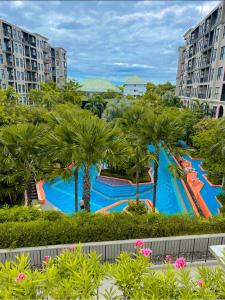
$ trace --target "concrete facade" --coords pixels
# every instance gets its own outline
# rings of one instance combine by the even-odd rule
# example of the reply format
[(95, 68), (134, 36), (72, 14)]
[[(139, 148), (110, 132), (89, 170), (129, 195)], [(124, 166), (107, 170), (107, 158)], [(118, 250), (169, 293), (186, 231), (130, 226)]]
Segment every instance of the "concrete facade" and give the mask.
[(124, 85), (124, 91), (123, 93), (126, 97), (127, 95), (136, 96), (142, 96), (146, 91), (146, 85), (147, 83), (142, 79), (137, 76), (133, 76), (133, 77), (128, 78)]
[(48, 43), (48, 38), (36, 33), (31, 33), (5, 21), (0, 18), (0, 88), (5, 88), (12, 86), (21, 95), (20, 100), (21, 103), (27, 103), (27, 93), (32, 89), (38, 89), (41, 82), (55, 81), (59, 86), (66, 82), (67, 74), (67, 65), (66, 52), (63, 48), (53, 47)]
[(185, 45), (179, 48), (176, 84), (176, 95), (180, 97), (185, 107), (192, 108), (196, 99), (203, 105), (205, 112), (217, 118), (225, 116), (225, 2), (222, 1), (195, 27), (188, 30), (184, 35)]

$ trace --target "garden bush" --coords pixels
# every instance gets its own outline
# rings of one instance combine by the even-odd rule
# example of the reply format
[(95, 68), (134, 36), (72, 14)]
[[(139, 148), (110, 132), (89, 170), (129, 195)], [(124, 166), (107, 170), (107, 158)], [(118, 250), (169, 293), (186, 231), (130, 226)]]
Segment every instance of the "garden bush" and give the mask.
[(199, 234), (204, 234), (221, 233), (225, 232), (225, 216), (222, 215), (207, 219), (195, 217), (191, 218), (187, 215), (167, 216), (152, 213), (143, 215), (127, 213), (126, 212), (105, 214), (95, 213), (81, 213), (69, 216), (59, 213), (56, 214), (48, 212), (42, 212), (44, 217), (39, 216), (37, 219), (28, 221), (24, 217), (20, 221), (0, 223), (0, 248), (8, 248), (38, 246), (60, 244), (67, 243), (92, 242), (141, 238), (147, 238), (173, 236)]
[(140, 214), (140, 215), (145, 214), (147, 213), (147, 209), (144, 203), (140, 202), (141, 201), (136, 202), (138, 201), (130, 201), (129, 203), (128, 201), (128, 206), (127, 211), (131, 213)]
[(155, 270), (151, 269), (151, 260), (152, 250), (144, 247), (144, 243), (138, 239), (135, 244), (135, 252), (131, 255), (125, 252), (120, 254), (115, 263), (100, 263), (100, 257), (95, 251), (88, 254), (83, 253), (80, 244), (76, 249), (72, 244), (69, 250), (65, 250), (58, 256), (54, 258), (46, 255), (43, 259), (42, 265), (35, 269), (29, 265), (29, 257), (24, 255), (17, 257), (17, 262), (11, 263), (0, 264), (0, 299), (79, 299), (83, 300), (88, 299), (125, 300), (132, 299), (213, 299), (225, 299), (224, 283), (225, 279), (225, 271), (221, 268), (215, 268), (199, 267), (194, 273), (187, 266), (185, 258), (179, 257), (175, 262), (171, 256), (166, 256), (163, 270)]
[(14, 206), (13, 208), (8, 208), (7, 206), (4, 208), (0, 209), (0, 223), (9, 222), (17, 222), (15, 221), (24, 222), (32, 221), (40, 219), (54, 221), (58, 219), (62, 219), (63, 218), (63, 214), (57, 211), (52, 211), (54, 210), (48, 211), (44, 211), (40, 208), (36, 207)]

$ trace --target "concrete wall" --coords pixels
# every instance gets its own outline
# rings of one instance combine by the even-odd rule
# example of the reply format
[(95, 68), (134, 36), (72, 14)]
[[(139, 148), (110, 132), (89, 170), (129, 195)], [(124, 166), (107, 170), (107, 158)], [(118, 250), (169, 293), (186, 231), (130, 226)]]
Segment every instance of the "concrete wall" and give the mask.
[[(225, 243), (225, 233), (220, 234), (187, 236), (154, 238), (144, 239), (145, 247), (150, 247), (153, 251), (152, 259), (153, 263), (158, 264), (163, 263), (166, 255), (171, 255), (175, 258), (182, 256), (186, 257), (186, 260), (191, 262), (196, 261), (205, 261), (214, 259), (209, 250), (209, 246), (214, 245), (221, 245)], [(20, 253), (30, 254), (30, 263), (37, 266), (41, 264), (45, 256), (48, 255), (54, 257), (58, 255), (66, 249), (69, 249), (70, 245), (55, 245), (51, 246), (46, 246), (26, 248), (10, 249), (0, 249), (0, 262), (10, 261), (14, 261), (16, 256), (22, 254)], [(83, 251), (87, 253), (94, 251), (98, 252), (101, 256), (102, 261), (115, 261), (116, 257), (123, 251), (130, 253), (134, 253), (134, 246), (135, 240), (125, 240), (121, 241), (100, 242), (92, 243), (86, 243), (82, 244)]]
[(135, 96), (142, 95), (146, 92), (146, 84), (125, 84), (124, 87), (124, 95), (131, 95)]

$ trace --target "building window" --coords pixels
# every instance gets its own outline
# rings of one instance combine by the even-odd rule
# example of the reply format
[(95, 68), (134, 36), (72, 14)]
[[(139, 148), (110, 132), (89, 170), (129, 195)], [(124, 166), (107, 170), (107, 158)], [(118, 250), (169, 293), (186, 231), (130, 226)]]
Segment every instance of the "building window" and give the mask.
[(217, 80), (220, 80), (221, 79), (223, 67), (219, 67), (218, 70), (217, 76)]
[(215, 98), (218, 99), (220, 88), (221, 87), (216, 87), (215, 90)]
[(3, 56), (4, 55), (0, 54), (0, 64), (3, 64)]
[(211, 70), (211, 74), (210, 77), (211, 75), (211, 80), (213, 80), (214, 74), (214, 68), (212, 68)]
[(16, 72), (17, 76), (17, 80), (20, 80), (20, 72), (18, 71)]
[(221, 58), (221, 60), (225, 58), (225, 47), (221, 47), (220, 60)]
[(19, 63), (19, 58), (16, 58), (16, 65), (18, 68), (20, 64)]
[(20, 59), (20, 65), (22, 69), (23, 67), (23, 59)]
[(22, 46), (23, 45), (19, 44), (19, 50), (20, 54), (23, 54), (23, 51)]
[(215, 38), (215, 42), (217, 42), (219, 37), (219, 28), (216, 29)]
[(21, 72), (21, 79), (24, 80), (24, 72)]
[(14, 46), (15, 52), (18, 53), (18, 46), (15, 42)]
[(22, 85), (23, 93), (25, 93), (25, 85)]
[(225, 38), (225, 25), (223, 28), (223, 38)]
[(21, 93), (21, 85), (19, 83), (17, 87), (18, 87), (18, 92)]
[(213, 51), (212, 62), (214, 62), (216, 58), (217, 50), (218, 49), (214, 49)]

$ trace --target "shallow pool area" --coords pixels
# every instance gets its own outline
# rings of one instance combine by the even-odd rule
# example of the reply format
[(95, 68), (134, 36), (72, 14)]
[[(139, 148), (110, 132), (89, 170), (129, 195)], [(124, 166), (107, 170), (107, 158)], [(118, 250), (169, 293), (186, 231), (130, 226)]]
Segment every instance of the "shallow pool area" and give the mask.
[(191, 162), (194, 169), (198, 174), (198, 176), (199, 180), (203, 182), (204, 184), (200, 192), (200, 193), (212, 215), (215, 215), (219, 213), (218, 209), (222, 206), (220, 204), (215, 198), (218, 194), (222, 192), (222, 188), (217, 186), (213, 186), (209, 184), (204, 175), (206, 175), (209, 173), (201, 168), (202, 160), (200, 159), (191, 158), (188, 154), (183, 155), (183, 156), (186, 160)]
[[(175, 164), (173, 157), (168, 155), (164, 149), (160, 149), (159, 178), (157, 188), (157, 196), (156, 209), (161, 213), (170, 215), (175, 214), (185, 213), (194, 214), (190, 203), (180, 179), (175, 179), (168, 168), (170, 164)], [(133, 184), (128, 184), (112, 186), (101, 181), (98, 176), (98, 171), (95, 167), (91, 167), (91, 211), (95, 212), (122, 200), (135, 200), (136, 194), (136, 186)], [(44, 183), (43, 186), (46, 198), (50, 203), (60, 210), (68, 214), (75, 212), (74, 195), (74, 181), (72, 176), (68, 182), (64, 181), (59, 176), (52, 181)], [(153, 183), (148, 184), (140, 184), (140, 199), (147, 199), (152, 201), (153, 195)], [(83, 186), (83, 170), (79, 169), (79, 174), (78, 192), (79, 202), (82, 198)], [(127, 203), (122, 203), (109, 209), (109, 211), (122, 211), (127, 205)]]

